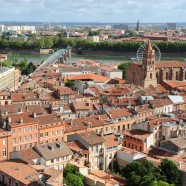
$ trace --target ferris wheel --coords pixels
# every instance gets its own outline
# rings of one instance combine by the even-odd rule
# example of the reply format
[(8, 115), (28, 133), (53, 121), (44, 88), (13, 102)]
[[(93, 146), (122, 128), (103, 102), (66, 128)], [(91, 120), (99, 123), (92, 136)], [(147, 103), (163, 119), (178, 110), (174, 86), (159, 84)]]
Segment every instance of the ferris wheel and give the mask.
[[(143, 55), (146, 48), (146, 44), (144, 44), (140, 46), (137, 52), (137, 61), (143, 61)], [(160, 61), (161, 59), (161, 54), (160, 49), (156, 46), (158, 45), (152, 44), (151, 43), (152, 47), (152, 48), (155, 52), (155, 61)]]

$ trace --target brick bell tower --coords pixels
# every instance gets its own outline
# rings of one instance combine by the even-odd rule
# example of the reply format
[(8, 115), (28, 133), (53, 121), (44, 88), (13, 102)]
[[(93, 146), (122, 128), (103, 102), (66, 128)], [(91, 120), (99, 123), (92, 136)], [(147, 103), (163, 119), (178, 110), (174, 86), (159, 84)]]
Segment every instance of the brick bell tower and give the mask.
[(150, 42), (149, 40), (146, 46), (146, 49), (144, 50), (143, 57), (143, 63), (142, 61), (143, 67), (142, 66), (143, 70), (143, 78), (142, 83), (144, 88), (148, 88), (150, 86), (148, 85), (153, 85), (155, 88), (157, 85), (157, 81), (155, 67), (155, 49), (154, 51)]

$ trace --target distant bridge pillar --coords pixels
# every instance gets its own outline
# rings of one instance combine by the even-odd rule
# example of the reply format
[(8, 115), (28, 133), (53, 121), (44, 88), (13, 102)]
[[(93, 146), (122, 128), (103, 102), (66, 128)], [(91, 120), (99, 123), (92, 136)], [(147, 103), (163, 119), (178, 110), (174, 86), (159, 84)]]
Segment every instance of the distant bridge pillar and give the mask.
[(63, 53), (62, 56), (60, 58), (60, 63), (63, 63), (61, 64), (65, 63), (64, 57)]
[(68, 58), (67, 55), (66, 51), (63, 55), (64, 57), (65, 62)]
[(67, 53), (68, 58), (71, 58), (71, 55), (72, 51), (70, 47), (69, 46)]

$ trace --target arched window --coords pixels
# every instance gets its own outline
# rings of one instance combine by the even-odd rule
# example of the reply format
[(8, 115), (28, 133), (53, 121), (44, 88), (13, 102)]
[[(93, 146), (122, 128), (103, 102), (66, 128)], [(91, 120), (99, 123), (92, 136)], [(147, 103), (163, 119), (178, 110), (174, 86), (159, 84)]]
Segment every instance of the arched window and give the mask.
[(150, 73), (150, 79), (152, 79), (152, 73)]
[(179, 80), (179, 75), (177, 71), (176, 74), (176, 80)]
[(156, 73), (156, 77), (158, 80), (158, 73)]
[(166, 80), (170, 79), (169, 78), (169, 75), (167, 71), (166, 73)]

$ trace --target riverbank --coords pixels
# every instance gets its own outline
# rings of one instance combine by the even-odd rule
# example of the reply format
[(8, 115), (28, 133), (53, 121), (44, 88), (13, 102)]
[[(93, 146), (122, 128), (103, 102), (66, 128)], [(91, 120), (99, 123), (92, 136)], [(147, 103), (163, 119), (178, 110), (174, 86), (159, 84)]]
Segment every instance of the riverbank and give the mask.
[[(89, 59), (96, 60), (102, 63), (122, 62), (123, 61), (130, 61), (131, 59), (136, 57), (136, 53), (134, 52), (117, 52), (101, 51), (97, 51), (85, 50), (84, 53), (86, 54), (75, 54), (76, 50), (73, 50), (72, 58), (69, 58), (71, 59), (67, 62), (74, 62), (80, 59)], [(18, 59), (19, 61), (24, 59), (27, 58), (29, 62), (40, 63), (50, 56), (47, 54), (40, 54), (39, 50), (30, 50), (26, 49), (24, 50), (9, 50), (9, 53), (18, 54)], [(186, 53), (162, 53), (162, 56), (161, 61), (171, 61), (178, 60), (178, 61), (185, 62), (184, 61), (186, 57)], [(3, 53), (2, 49), (1, 51), (0, 49), (0, 53)]]
[[(85, 56), (113, 56), (118, 57), (116, 56), (125, 57), (134, 57), (136, 56), (136, 52), (124, 52), (108, 51), (100, 51), (88, 50), (84, 50)], [(7, 53), (24, 54), (40, 54), (40, 50), (23, 49), (17, 50), (19, 49), (13, 50), (12, 49), (6, 50), (2, 50), (1, 48), (0, 53), (9, 52)], [(181, 52), (183, 53), (162, 53), (162, 57), (181, 58), (184, 58), (185, 60), (186, 56), (186, 52)], [(74, 49), (72, 50), (73, 54), (76, 54), (77, 52), (78, 51)]]

